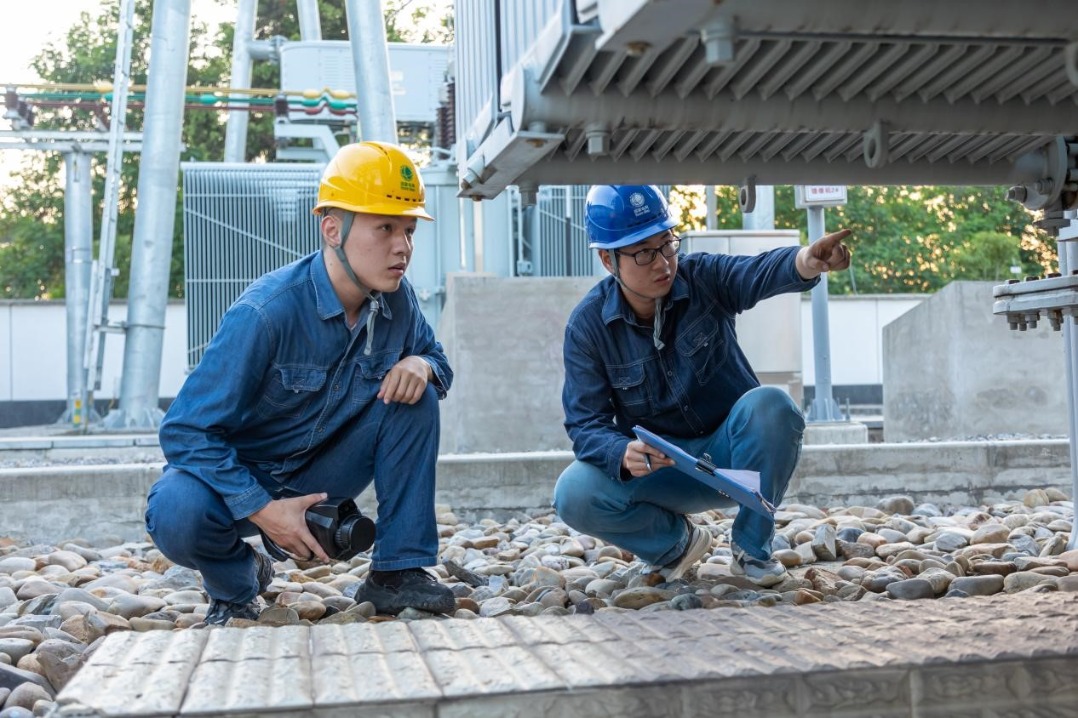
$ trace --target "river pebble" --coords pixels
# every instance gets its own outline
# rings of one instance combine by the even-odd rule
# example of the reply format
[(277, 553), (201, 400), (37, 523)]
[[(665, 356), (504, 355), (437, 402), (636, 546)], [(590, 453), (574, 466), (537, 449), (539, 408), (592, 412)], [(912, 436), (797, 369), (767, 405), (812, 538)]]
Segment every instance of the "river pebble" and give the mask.
[[(777, 512), (773, 554), (791, 571), (786, 581), (765, 590), (731, 573), (728, 537), (736, 512), (711, 511), (690, 517), (714, 537), (710, 551), (683, 578), (670, 583), (630, 553), (570, 529), (552, 512), (514, 515), (506, 520), (463, 521), (450, 507), (437, 507), (441, 564), (429, 569), (455, 593), (455, 618), (587, 614), (606, 611), (721, 610), (737, 607), (845, 601), (963, 599), (1024, 591), (1078, 591), (1078, 550), (1066, 550), (1074, 522), (1073, 502), (1057, 490), (1034, 490), (1015, 498), (975, 507), (947, 507), (916, 502), (909, 496), (890, 496), (873, 506), (825, 507), (786, 504)], [(114, 632), (201, 629), (209, 601), (197, 572), (171, 563), (148, 541), (96, 547), (76, 537), (49, 544), (26, 545), (0, 537), (0, 711), (6, 716), (48, 712), (56, 695), (106, 637)], [(266, 605), (258, 621), (234, 621), (232, 625), (305, 625), (383, 621), (438, 620), (444, 617), (410, 609), (397, 616), (378, 616), (372, 603), (355, 604), (346, 588), (362, 580), (370, 568), (370, 555), (362, 554), (350, 560), (326, 565), (298, 565), (295, 561), (276, 562), (274, 579), (259, 600)]]

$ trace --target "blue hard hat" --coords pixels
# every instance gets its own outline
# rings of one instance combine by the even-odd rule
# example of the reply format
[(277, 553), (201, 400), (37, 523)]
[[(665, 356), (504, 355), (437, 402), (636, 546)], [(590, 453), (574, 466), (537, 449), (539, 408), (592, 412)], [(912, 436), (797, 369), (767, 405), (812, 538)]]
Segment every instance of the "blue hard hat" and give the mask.
[(655, 185), (595, 185), (590, 188), (586, 201), (586, 225), (590, 249), (614, 249), (631, 245), (676, 226), (677, 222), (671, 216), (666, 200)]

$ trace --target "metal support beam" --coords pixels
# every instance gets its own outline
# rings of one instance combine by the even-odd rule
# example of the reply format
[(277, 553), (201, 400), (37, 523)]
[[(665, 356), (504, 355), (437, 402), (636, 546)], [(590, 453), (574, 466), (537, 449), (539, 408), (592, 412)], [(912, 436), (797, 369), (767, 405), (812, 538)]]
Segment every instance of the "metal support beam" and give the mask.
[(602, 157), (590, 158), (585, 162), (573, 162), (558, 154), (546, 157), (549, 152), (536, 144), (545, 140), (557, 139), (556, 134), (528, 140), (519, 132), (517, 137), (500, 147), (485, 149), (472, 158), (483, 158), (486, 170), (481, 181), (462, 188), (462, 196), (494, 198), (508, 185), (524, 181), (539, 185), (588, 184), (614, 177), (627, 184), (703, 184), (740, 185), (746, 176), (755, 175), (760, 184), (775, 185), (845, 184), (850, 185), (884, 185), (925, 184), (925, 177), (932, 177), (933, 183), (944, 185), (1003, 185), (1011, 181), (1014, 166), (1005, 162), (990, 164), (909, 162), (891, 163), (876, 169), (870, 168), (860, 161), (837, 161), (830, 163), (744, 161), (735, 155), (726, 161), (713, 158), (706, 161), (679, 161), (672, 155), (660, 160), (637, 162)]
[(139, 206), (135, 217), (124, 363), (119, 407), (106, 416), (104, 423), (107, 428), (154, 428), (160, 423), (159, 392), (161, 361), (174, 228), (190, 26), (190, 0), (155, 0), (151, 32), (151, 52), (154, 60), (150, 67), (147, 90), (143, 154), (138, 181)]
[(381, 0), (348, 0), (346, 4), (347, 23), (357, 82), (357, 110), (361, 139), (397, 143), (397, 136), (393, 97), (390, 90), (388, 52)]
[(322, 37), (317, 0), (297, 0), (298, 17), (300, 29), (300, 39), (303, 41), (321, 41)]
[[(831, 373), (828, 304), (828, 274), (824, 273), (820, 275), (820, 282), (811, 290), (814, 351), (815, 390), (814, 398), (805, 419), (811, 423), (846, 421), (833, 397)], [(825, 231), (823, 207), (810, 207), (806, 210), (808, 214), (808, 240), (810, 244), (821, 238)]]
[(1075, 131), (1075, 111), (1073, 103), (1036, 100), (1030, 103), (993, 104), (990, 109), (967, 98), (950, 103), (923, 103), (919, 99), (899, 102), (883, 97), (874, 102), (861, 96), (847, 101), (834, 94), (818, 99), (808, 94), (782, 103), (751, 93), (739, 98), (726, 91), (710, 99), (698, 92), (682, 98), (674, 89), (653, 96), (642, 88), (625, 97), (619, 93), (605, 93), (599, 103), (590, 90), (578, 90), (569, 95), (554, 93), (541, 94), (540, 84), (527, 69), (517, 68), (511, 76), (511, 115), (514, 129), (528, 128), (533, 123), (543, 123), (549, 130), (598, 124), (626, 129), (641, 127), (660, 130), (758, 132), (796, 132), (825, 127), (828, 132), (864, 132), (883, 121), (895, 132), (1067, 135)]
[[(230, 81), (231, 87), (237, 89), (247, 89), (251, 88), (252, 60), (248, 45), (253, 39), (257, 15), (257, 0), (239, 0), (234, 32)], [(233, 109), (228, 112), (224, 154), (224, 162), (243, 162), (245, 158), (246, 142), (249, 117), (248, 111)], [(234, 102), (241, 102), (247, 98), (242, 95), (232, 95), (230, 99)]]
[[(1069, 424), (1069, 441), (1072, 483), (1072, 500), (1078, 499), (1078, 327), (1074, 321), (1067, 321), (1063, 327), (1063, 338)], [(1078, 212), (1072, 210), (1065, 213), (1070, 222), (1069, 226), (1061, 229), (1057, 246), (1060, 271), (1063, 276), (1070, 276), (1078, 270)], [(1078, 530), (1072, 529), (1068, 545), (1068, 550), (1078, 549)]]
[(89, 155), (79, 152), (65, 153), (65, 197), (64, 220), (65, 242), (65, 292), (67, 351), (67, 405), (58, 422), (80, 427), (98, 419), (92, 407), (82, 405), (87, 392), (87, 378), (83, 363), (85, 355), (93, 247), (91, 159)]

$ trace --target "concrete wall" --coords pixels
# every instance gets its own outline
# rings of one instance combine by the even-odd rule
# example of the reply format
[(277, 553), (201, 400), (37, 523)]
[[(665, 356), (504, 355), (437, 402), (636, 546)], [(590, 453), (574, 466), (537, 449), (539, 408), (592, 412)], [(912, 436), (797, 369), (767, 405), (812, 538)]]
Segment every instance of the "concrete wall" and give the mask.
[[(38, 400), (67, 399), (67, 333), (65, 304), (59, 301), (0, 301), (0, 402), (9, 401), (21, 402)], [(161, 397), (174, 397), (185, 379), (187, 333), (186, 324), (186, 308), (182, 302), (172, 301), (166, 308), (166, 321), (159, 392)], [(95, 395), (97, 399), (118, 399), (121, 380), (124, 348), (124, 335), (111, 333), (106, 335), (101, 388)], [(115, 302), (110, 305), (110, 319), (119, 322), (126, 320), (127, 303)]]
[(955, 282), (883, 328), (884, 440), (903, 441), (931, 438), (956, 438), (1008, 433), (1060, 435), (1067, 434), (1066, 384), (1063, 357), (1062, 332), (1052, 331), (1045, 321), (1037, 329), (1021, 332), (1009, 330), (1005, 320), (992, 314), (992, 282)]
[[(931, 295), (907, 294), (890, 295), (846, 295), (829, 297), (828, 305), (832, 382), (835, 386), (864, 385), (882, 384), (883, 368), (882, 334), (885, 326), (915, 307)], [(802, 336), (801, 354), (803, 382), (808, 387), (816, 384), (813, 337), (811, 294), (805, 292), (800, 301)]]
[(455, 372), (454, 386), (441, 405), (441, 453), (461, 453), (547, 450), (570, 448), (563, 424), (561, 393), (564, 376), (562, 353), (564, 327), (571, 311), (598, 279), (594, 277), (540, 278), (511, 279), (471, 275), (449, 275), (447, 297), (438, 334)]

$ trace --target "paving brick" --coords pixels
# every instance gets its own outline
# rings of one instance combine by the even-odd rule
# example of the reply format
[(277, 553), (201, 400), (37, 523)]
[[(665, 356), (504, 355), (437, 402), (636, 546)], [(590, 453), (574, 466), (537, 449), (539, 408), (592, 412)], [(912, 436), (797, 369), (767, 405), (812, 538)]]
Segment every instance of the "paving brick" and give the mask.
[(155, 716), (172, 716), (178, 713), (195, 666), (191, 664), (169, 663), (130, 665), (106, 665), (91, 661), (80, 670), (61, 692), (57, 701), (61, 706), (84, 705), (104, 716), (121, 716), (131, 718), (149, 718)]
[(566, 688), (566, 683), (562, 680), (538, 658), (525, 648), (518, 645), (495, 649), (466, 649), (459, 651), (431, 651), (424, 655), (432, 674), (446, 697), (548, 690)]
[(517, 637), (518, 642), (525, 645), (550, 644), (565, 644), (577, 642), (594, 643), (619, 639), (619, 634), (590, 616), (574, 616), (561, 617), (545, 616), (534, 617), (512, 616), (498, 619)]
[(495, 648), (518, 644), (519, 638), (497, 618), (485, 618), (470, 621), (419, 621), (410, 623), (409, 628), (418, 648), (423, 651), (440, 650), (459, 650), (469, 648)]
[(566, 716), (596, 718), (654, 718), (658, 716), (683, 716), (681, 705), (682, 699), (681, 690), (675, 686), (660, 685), (644, 688), (617, 689), (574, 693), (540, 693), (523, 696), (503, 696), (457, 700), (439, 706), (438, 718), (504, 718), (509, 715), (515, 718), (550, 718), (554, 716)]
[(315, 656), (312, 662), (315, 704), (319, 706), (353, 705), (394, 702), (399, 704), (432, 701), (441, 698), (443, 694), (427, 666), (423, 654), (406, 652), (362, 653), (351, 655), (325, 654)]
[(270, 709), (288, 711), (303, 711), (314, 706), (310, 662), (304, 658), (278, 658), (274, 660), (255, 659), (232, 661), (212, 661), (201, 663), (190, 678), (190, 685), (180, 711), (182, 716), (216, 715), (249, 712), (253, 714)]
[(194, 664), (198, 662), (210, 631), (183, 631), (179, 632), (165, 631), (133, 632), (124, 631), (111, 634), (93, 655), (93, 664), (120, 666), (124, 665), (165, 664)]
[(215, 630), (210, 632), (201, 656), (201, 662), (219, 661), (272, 660), (292, 658), (301, 658), (307, 661), (310, 655), (310, 628), (303, 626), (293, 626), (275, 627), (266, 626), (249, 628), (239, 631)]
[(717, 718), (735, 717), (742, 718), (792, 718), (798, 715), (798, 698), (799, 688), (797, 676), (769, 676), (765, 681), (759, 678), (743, 678), (714, 682), (693, 683), (685, 688), (686, 704), (685, 716), (711, 716)]
[(352, 655), (360, 653), (386, 653), (402, 651), (414, 651), (418, 648), (407, 624), (400, 622), (360, 623), (340, 625), (325, 625), (319, 624), (311, 628), (312, 655)]

